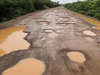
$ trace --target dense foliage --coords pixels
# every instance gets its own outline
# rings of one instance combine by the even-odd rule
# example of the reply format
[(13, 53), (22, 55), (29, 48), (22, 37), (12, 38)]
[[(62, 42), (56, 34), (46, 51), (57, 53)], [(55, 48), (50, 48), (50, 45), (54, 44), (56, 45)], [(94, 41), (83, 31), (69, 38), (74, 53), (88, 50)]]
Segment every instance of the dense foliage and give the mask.
[(53, 2), (50, 0), (0, 0), (0, 22), (2, 22), (8, 20), (9, 20), (18, 16), (33, 12), (37, 10), (40, 10), (54, 7), (59, 6), (59, 4), (55, 2)]
[(69, 3), (65, 5), (65, 7), (73, 11), (78, 12), (82, 14), (86, 14), (84, 15), (90, 16), (96, 18), (100, 20), (100, 0), (88, 0), (86, 1), (80, 1), (72, 3)]

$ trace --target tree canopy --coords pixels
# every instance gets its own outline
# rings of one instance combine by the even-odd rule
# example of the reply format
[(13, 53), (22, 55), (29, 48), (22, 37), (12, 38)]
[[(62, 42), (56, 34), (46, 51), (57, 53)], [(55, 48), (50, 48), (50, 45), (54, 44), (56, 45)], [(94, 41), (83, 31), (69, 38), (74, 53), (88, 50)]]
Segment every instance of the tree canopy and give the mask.
[(80, 1), (72, 3), (69, 3), (65, 5), (65, 7), (73, 11), (78, 12), (82, 14), (86, 14), (84, 15), (90, 16), (96, 18), (100, 20), (100, 0), (88, 0), (86, 1)]
[(9, 20), (18, 16), (33, 12), (39, 10), (41, 10), (54, 7), (55, 7), (60, 5), (56, 2), (52, 2), (51, 0), (0, 0), (0, 22), (5, 22), (3, 21)]

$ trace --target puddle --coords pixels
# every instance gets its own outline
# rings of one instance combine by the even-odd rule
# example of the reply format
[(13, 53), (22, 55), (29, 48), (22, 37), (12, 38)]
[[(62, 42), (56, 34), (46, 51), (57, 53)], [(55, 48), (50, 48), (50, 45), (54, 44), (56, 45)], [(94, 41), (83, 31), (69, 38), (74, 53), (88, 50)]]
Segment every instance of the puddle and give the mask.
[(39, 24), (46, 25), (49, 23), (46, 21), (38, 21), (37, 23)]
[(1, 74), (3, 75), (42, 75), (45, 70), (45, 66), (41, 61), (31, 58), (24, 60), (21, 61), (13, 67), (8, 69)]
[(27, 41), (23, 39), (27, 34), (22, 31), (27, 28), (23, 27), (11, 27), (13, 28), (8, 28), (0, 31), (0, 49), (4, 50), (6, 54), (7, 53), (11, 53), (10, 52), (22, 49), (27, 49), (29, 47), (29, 43), (27, 43)]
[(94, 29), (96, 29), (96, 27), (91, 27)]
[(100, 30), (100, 27), (91, 27), (94, 29)]
[(33, 17), (30, 19), (41, 19), (38, 17)]
[(87, 17), (87, 16), (77, 13), (73, 13), (73, 15), (77, 16), (82, 18), (95, 25), (100, 26), (100, 22)]
[(91, 42), (95, 42), (94, 41), (91, 37), (85, 37), (87, 41)]
[(96, 36), (96, 34), (91, 31), (87, 30), (83, 31), (84, 34), (91, 36)]
[(78, 52), (69, 52), (67, 55), (71, 60), (79, 63), (83, 63), (86, 59), (82, 53)]
[(73, 28), (77, 31), (83, 31), (85, 29), (81, 28)]
[(26, 24), (20, 24), (20, 26), (26, 26)]
[(51, 38), (54, 38), (58, 36), (58, 34), (54, 32), (47, 35)]
[(50, 33), (54, 31), (51, 29), (46, 29), (45, 31), (46, 33)]
[(61, 28), (62, 29), (66, 27), (58, 26), (57, 27), (57, 28)]

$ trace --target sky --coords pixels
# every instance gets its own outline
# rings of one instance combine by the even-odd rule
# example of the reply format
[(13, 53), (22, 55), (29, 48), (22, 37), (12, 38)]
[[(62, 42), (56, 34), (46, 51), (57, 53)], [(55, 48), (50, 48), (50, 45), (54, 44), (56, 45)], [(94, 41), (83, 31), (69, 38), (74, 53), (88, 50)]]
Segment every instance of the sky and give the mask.
[[(78, 1), (78, 0), (53, 0), (51, 0), (55, 2), (59, 1), (60, 4), (70, 3)], [(79, 0), (80, 1), (85, 1), (83, 0)]]

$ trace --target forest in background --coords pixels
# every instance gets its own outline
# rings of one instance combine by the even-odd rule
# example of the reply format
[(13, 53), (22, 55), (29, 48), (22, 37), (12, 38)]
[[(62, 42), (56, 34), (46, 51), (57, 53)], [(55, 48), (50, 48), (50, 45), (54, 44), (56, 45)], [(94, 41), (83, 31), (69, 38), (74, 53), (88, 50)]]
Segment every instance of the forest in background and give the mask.
[(66, 4), (65, 6), (66, 8), (79, 13), (84, 14), (88, 16), (90, 16), (96, 18), (100, 20), (100, 0), (89, 0), (85, 1), (80, 1)]
[(4, 21), (12, 19), (22, 15), (26, 15), (25, 14), (40, 10), (51, 8), (59, 6), (59, 2), (53, 2), (50, 0), (0, 0), (0, 22), (4, 22)]

